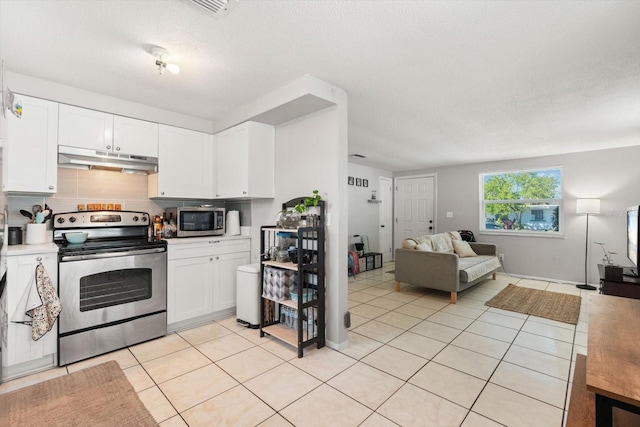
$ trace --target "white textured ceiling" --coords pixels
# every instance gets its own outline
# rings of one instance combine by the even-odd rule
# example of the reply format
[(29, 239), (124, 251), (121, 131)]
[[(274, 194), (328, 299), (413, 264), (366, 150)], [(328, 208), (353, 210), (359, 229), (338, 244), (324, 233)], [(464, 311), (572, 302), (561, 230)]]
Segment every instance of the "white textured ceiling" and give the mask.
[[(309, 73), (346, 90), (349, 96), (349, 152), (365, 154), (367, 159), (354, 162), (393, 171), (636, 145), (640, 145), (640, 2), (636, 1), (516, 1), (242, 1), (220, 21), (181, 0), (148, 1), (80, 0), (0, 0), (0, 52), (6, 70), (211, 120)], [(183, 71), (178, 75), (158, 76), (147, 48), (152, 44), (166, 47)]]

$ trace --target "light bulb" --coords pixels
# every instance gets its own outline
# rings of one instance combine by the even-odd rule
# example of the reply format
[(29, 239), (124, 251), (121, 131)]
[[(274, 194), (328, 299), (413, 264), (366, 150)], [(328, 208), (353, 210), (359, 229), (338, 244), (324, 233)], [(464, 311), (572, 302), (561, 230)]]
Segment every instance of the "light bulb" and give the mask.
[(178, 74), (180, 71), (179, 65), (170, 63), (171, 64), (166, 64), (166, 69), (170, 72), (174, 74)]

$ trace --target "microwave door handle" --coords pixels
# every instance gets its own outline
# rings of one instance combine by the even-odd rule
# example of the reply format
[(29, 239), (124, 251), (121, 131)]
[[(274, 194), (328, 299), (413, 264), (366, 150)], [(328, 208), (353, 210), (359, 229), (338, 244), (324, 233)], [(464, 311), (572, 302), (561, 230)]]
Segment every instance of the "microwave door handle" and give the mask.
[(166, 252), (166, 248), (155, 248), (151, 249), (135, 250), (129, 251), (117, 252), (101, 253), (93, 254), (75, 255), (71, 255), (63, 256), (59, 261), (69, 261), (84, 260), (99, 259), (119, 257), (139, 255), (159, 253)]

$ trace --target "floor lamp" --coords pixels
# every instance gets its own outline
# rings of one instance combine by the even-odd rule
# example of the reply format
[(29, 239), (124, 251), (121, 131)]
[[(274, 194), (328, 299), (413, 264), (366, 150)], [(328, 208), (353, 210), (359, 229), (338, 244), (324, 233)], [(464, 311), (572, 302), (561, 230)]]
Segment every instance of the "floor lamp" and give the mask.
[(596, 290), (596, 287), (588, 284), (588, 259), (589, 237), (588, 238), (589, 230), (589, 214), (600, 214), (600, 199), (590, 198), (588, 199), (577, 199), (576, 210), (576, 214), (586, 214), (586, 226), (585, 249), (585, 277), (584, 284), (576, 285), (578, 289), (592, 290)]

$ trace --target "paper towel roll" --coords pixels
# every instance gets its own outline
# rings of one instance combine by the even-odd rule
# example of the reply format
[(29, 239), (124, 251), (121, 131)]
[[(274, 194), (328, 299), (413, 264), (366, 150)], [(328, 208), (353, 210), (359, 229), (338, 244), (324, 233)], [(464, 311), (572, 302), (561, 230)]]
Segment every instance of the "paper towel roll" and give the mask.
[(226, 222), (226, 235), (240, 235), (240, 224), (239, 211), (235, 210), (227, 211)]

